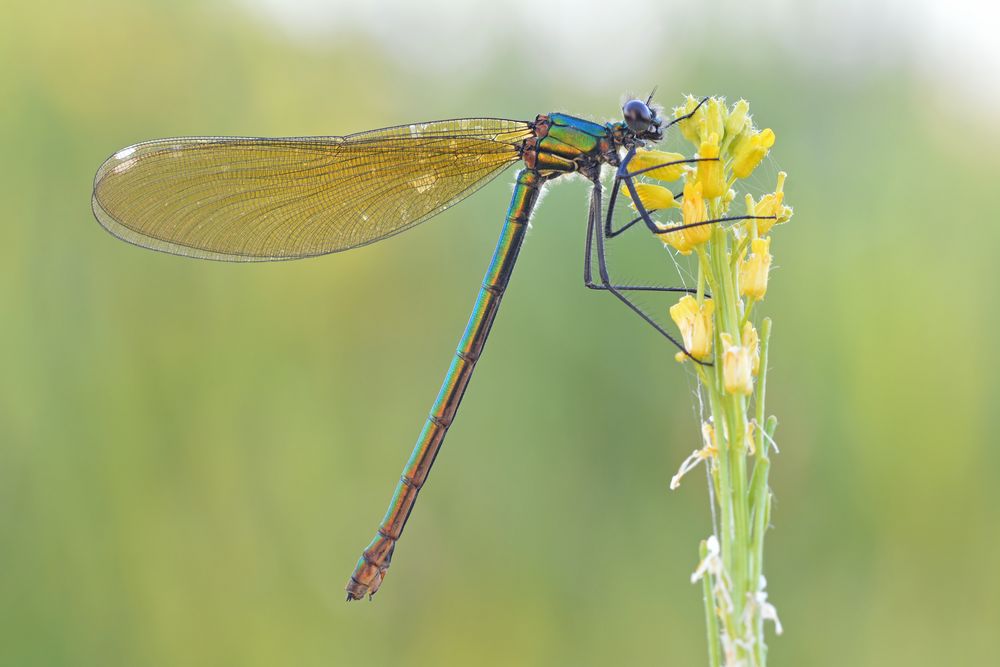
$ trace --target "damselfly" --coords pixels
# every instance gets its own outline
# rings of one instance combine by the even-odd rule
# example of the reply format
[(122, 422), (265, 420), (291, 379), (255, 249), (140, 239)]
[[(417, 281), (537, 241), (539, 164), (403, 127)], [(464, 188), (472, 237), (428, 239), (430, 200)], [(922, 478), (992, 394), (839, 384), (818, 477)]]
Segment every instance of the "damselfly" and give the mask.
[[(544, 183), (566, 174), (580, 174), (592, 183), (585, 248), (584, 285), (611, 293), (682, 351), (683, 346), (630, 298), (634, 291), (693, 292), (688, 288), (618, 285), (610, 277), (605, 254), (605, 242), (640, 221), (656, 234), (683, 230), (684, 224), (664, 228), (651, 217), (636, 192), (635, 176), (676, 162), (629, 172), (628, 166), (639, 148), (661, 139), (667, 127), (692, 115), (681, 116), (665, 126), (650, 99), (626, 101), (622, 121), (599, 124), (557, 112), (538, 116), (532, 122), (490, 118), (470, 118), (402, 125), (345, 136), (282, 138), (201, 137), (162, 139), (137, 144), (116, 152), (97, 171), (92, 202), (96, 218), (111, 234), (138, 246), (189, 257), (240, 262), (283, 260), (333, 253), (369, 244), (417, 225), (462, 200), (517, 161), (523, 163), (491, 263), (452, 362), (377, 533), (360, 558), (346, 588), (348, 601), (374, 595), (381, 585), (396, 545), (455, 415), (488, 336), (523, 241), (528, 222)], [(623, 184), (639, 216), (617, 229), (613, 228), (614, 203)], [(616, 169), (606, 219), (603, 215), (601, 169), (605, 164)], [(696, 223), (700, 226), (737, 218), (726, 218)]]

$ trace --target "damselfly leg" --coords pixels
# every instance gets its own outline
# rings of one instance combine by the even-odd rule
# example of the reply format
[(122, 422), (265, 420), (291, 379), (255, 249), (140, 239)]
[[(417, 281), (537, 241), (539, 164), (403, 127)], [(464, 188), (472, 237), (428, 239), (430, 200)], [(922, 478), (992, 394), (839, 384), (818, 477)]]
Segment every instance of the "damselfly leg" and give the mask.
[[(773, 216), (727, 216), (691, 224), (663, 227), (651, 217), (652, 211), (647, 210), (640, 200), (634, 180), (635, 176), (667, 165), (657, 165), (634, 172), (628, 172), (628, 165), (635, 154), (635, 147), (631, 147), (617, 169), (606, 217), (602, 217), (602, 185), (599, 179), (594, 177), (588, 221), (588, 228), (585, 250), (584, 283), (590, 289), (609, 291), (681, 351), (699, 364), (712, 365), (694, 358), (684, 346), (641, 307), (628, 297), (624, 292), (667, 292), (696, 293), (697, 289), (682, 287), (617, 285), (613, 283), (607, 261), (606, 241), (616, 237), (642, 220), (653, 234), (668, 234), (699, 226), (749, 219), (773, 219)], [(618, 191), (623, 183), (639, 215), (616, 230), (613, 225), (614, 212)], [(592, 268), (595, 253), (598, 267), (599, 281), (593, 281)], [(685, 160), (668, 163), (689, 162)], [(692, 158), (692, 163), (701, 160)]]
[[(635, 175), (654, 170), (671, 164), (714, 160), (718, 158), (704, 159), (694, 158), (690, 160), (677, 161), (656, 165), (633, 172), (628, 172), (628, 165), (637, 152), (635, 145), (628, 150), (617, 170), (604, 228), (604, 232), (610, 239), (618, 235), (640, 220), (644, 222), (653, 234), (665, 234), (674, 233), (687, 229), (719, 223), (753, 219), (774, 219), (776, 216), (727, 216), (684, 225), (661, 227), (651, 216), (651, 211), (647, 210), (640, 198), (634, 180)], [(612, 230), (612, 221), (614, 206), (618, 191), (623, 182), (639, 216), (626, 224), (618, 230)]]
[[(593, 182), (588, 220), (588, 228), (585, 253), (584, 283), (587, 287), (608, 291), (684, 353), (698, 363), (704, 363), (692, 357), (680, 341), (679, 341), (623, 292), (632, 290), (628, 287), (617, 286), (612, 283), (607, 263), (604, 230), (601, 224), (602, 202), (602, 185), (597, 177)], [(591, 273), (593, 251), (596, 251), (599, 280), (599, 284), (594, 284)], [(691, 292), (690, 288), (659, 288), (646, 286), (638, 291), (672, 291)]]

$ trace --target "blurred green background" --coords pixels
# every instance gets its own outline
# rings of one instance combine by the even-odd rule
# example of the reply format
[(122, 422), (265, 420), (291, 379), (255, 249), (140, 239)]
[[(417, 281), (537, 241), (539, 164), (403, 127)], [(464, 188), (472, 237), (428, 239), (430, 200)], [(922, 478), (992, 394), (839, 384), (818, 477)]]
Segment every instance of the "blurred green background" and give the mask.
[[(700, 476), (671, 493), (667, 481), (699, 437), (688, 371), (673, 362), (673, 350), (612, 299), (583, 289), (580, 279), (586, 194), (580, 181), (553, 186), (539, 210), (485, 357), (376, 602), (346, 605), (342, 586), (379, 518), (448, 363), (498, 232), (513, 172), (416, 231), (358, 251), (300, 262), (246, 266), (188, 260), (132, 248), (103, 232), (90, 213), (91, 176), (108, 154), (139, 139), (188, 134), (300, 135), (345, 133), (415, 120), (480, 115), (525, 118), (556, 109), (602, 120), (616, 118), (622, 93), (659, 87), (658, 99), (670, 107), (687, 92), (749, 98), (759, 125), (774, 127), (779, 140), (756, 185), (768, 190), (778, 168), (790, 172), (786, 193), (797, 215), (773, 237), (777, 269), (764, 308), (775, 319), (768, 406), (781, 420), (773, 481), (776, 497), (765, 571), (786, 632), (770, 641), (773, 665), (897, 665), (994, 664), (1000, 615), (1000, 449), (988, 415), (998, 404), (997, 220), (988, 194), (998, 175), (996, 54), (980, 38), (996, 10), (965, 3), (773, 3), (755, 10), (732, 3), (505, 3), (457, 8), (440, 1), (412, 4), (234, 2), (65, 2), (7, 7), (0, 28), (0, 240), (0, 664), (98, 666), (705, 664), (700, 590), (687, 581), (711, 522)], [(676, 283), (675, 270), (655, 241), (639, 234), (613, 257), (625, 277)]]

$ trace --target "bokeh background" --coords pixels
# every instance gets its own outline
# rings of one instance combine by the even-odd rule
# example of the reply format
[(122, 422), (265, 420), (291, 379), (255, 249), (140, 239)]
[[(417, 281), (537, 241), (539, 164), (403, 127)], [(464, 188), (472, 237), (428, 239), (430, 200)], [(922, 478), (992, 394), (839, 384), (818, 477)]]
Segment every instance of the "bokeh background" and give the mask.
[[(342, 585), (379, 518), (447, 365), (493, 246), (510, 191), (511, 174), (417, 230), (356, 252), (292, 263), (245, 266), (187, 260), (129, 247), (104, 233), (89, 212), (92, 173), (111, 152), (141, 139), (188, 134), (299, 135), (344, 133), (416, 120), (479, 115), (526, 118), (559, 109), (603, 121), (616, 117), (622, 93), (651, 90), (669, 107), (687, 92), (749, 98), (759, 125), (774, 127), (779, 140), (756, 185), (763, 192), (783, 168), (795, 219), (775, 232), (776, 269), (764, 308), (775, 319), (768, 407), (781, 418), (766, 572), (786, 633), (770, 641), (773, 665), (894, 665), (995, 664), (1000, 611), (1000, 450), (994, 418), (999, 400), (996, 189), (999, 97), (996, 8), (968, 2), (626, 2), (371, 3), (259, 0), (17, 3), (4, 9), (0, 39), (0, 664), (13, 666), (534, 665), (705, 664), (700, 590), (687, 581), (711, 522), (700, 476), (669, 493), (667, 480), (698, 441), (690, 375), (673, 361), (673, 350), (607, 295), (591, 293), (580, 282), (586, 190), (580, 181), (556, 185), (541, 205), (486, 354), (379, 597), (372, 603), (345, 604)], [(624, 277), (676, 282), (675, 269), (656, 241), (638, 234), (613, 256)]]

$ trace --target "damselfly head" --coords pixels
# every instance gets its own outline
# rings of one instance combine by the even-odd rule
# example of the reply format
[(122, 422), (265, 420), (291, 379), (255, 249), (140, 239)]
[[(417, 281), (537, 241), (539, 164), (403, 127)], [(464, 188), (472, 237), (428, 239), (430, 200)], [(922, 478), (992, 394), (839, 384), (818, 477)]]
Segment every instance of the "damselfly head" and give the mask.
[(651, 107), (649, 103), (638, 99), (630, 99), (623, 106), (623, 114), (626, 125), (633, 132), (637, 138), (657, 141), (662, 138), (661, 121), (655, 108)]

